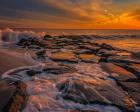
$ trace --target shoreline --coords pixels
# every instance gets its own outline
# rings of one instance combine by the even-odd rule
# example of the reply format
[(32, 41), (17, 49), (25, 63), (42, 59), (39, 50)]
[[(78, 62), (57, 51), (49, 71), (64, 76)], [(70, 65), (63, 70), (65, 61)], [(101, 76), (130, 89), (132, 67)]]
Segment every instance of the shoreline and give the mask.
[(21, 52), (15, 51), (17, 50), (11, 50), (10, 52), (10, 49), (6, 49), (0, 48), (0, 69), (1, 67), (0, 72), (1, 75), (9, 70), (17, 68), (17, 67), (28, 66), (34, 65), (34, 63), (30, 61), (28, 60), (30, 59), (26, 58), (25, 53), (22, 49)]

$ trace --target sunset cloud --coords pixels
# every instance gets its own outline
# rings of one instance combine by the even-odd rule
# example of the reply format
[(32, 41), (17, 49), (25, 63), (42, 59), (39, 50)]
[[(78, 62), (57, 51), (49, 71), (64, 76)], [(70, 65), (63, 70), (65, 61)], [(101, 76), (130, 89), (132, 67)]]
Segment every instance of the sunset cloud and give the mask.
[[(12, 0), (12, 2), (9, 0), (0, 0), (0, 23), (1, 27), (9, 26), (14, 27), (33, 27), (54, 28), (104, 28), (108, 28), (108, 26), (112, 24), (113, 28), (122, 28), (118, 26), (120, 25), (119, 24), (125, 25), (125, 21), (126, 19), (126, 23), (131, 20), (136, 19), (137, 23), (139, 23), (140, 19), (140, 10), (136, 8), (140, 6), (140, 1), (138, 0), (129, 0), (125, 1), (119, 0), (23, 0), (25, 1), (19, 0)], [(137, 25), (133, 24), (132, 26), (133, 28)], [(131, 6), (131, 10), (129, 10), (130, 8)]]

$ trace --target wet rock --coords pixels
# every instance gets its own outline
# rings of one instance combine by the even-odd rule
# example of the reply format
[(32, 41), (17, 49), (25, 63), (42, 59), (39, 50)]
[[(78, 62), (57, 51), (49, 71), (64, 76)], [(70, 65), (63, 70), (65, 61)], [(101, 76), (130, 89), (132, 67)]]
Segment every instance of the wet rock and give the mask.
[(57, 53), (53, 53), (50, 57), (52, 60), (57, 61), (61, 61), (74, 62), (78, 62), (78, 59), (77, 59), (75, 54), (71, 52), (59, 52)]
[(119, 52), (118, 51), (112, 50), (100, 49), (96, 54), (100, 56), (105, 56), (106, 57), (115, 55)]
[(36, 50), (41, 49), (38, 45), (31, 45), (27, 48), (32, 49), (36, 49), (34, 50), (38, 49)]
[(78, 54), (83, 54), (90, 53), (88, 54), (92, 53), (92, 51), (87, 49), (76, 49), (75, 53)]
[(140, 52), (135, 52), (137, 53), (132, 53), (132, 57), (139, 60), (140, 58)]
[(49, 38), (51, 38), (53, 37), (49, 35), (45, 35), (43, 39), (46, 40)]
[(131, 92), (131, 91), (134, 92), (140, 92), (140, 82), (120, 82), (120, 83), (123, 87), (124, 89)]
[(10, 80), (6, 79), (2, 80), (0, 82), (1, 89), (0, 92), (0, 100), (1, 98), (0, 105), (0, 112), (17, 112), (21, 111), (24, 107), (28, 97), (26, 90), (26, 84), (25, 84), (22, 82), (14, 82)]
[(135, 74), (140, 80), (140, 64), (127, 64), (129, 65), (124, 65), (123, 67)]
[(112, 46), (105, 43), (103, 43), (99, 46), (103, 49), (112, 50), (119, 50), (116, 48), (112, 47)]
[(89, 79), (83, 78), (85, 79), (75, 79), (67, 80), (67, 81), (63, 83), (58, 86), (60, 92), (61, 90), (62, 94), (62, 97), (67, 100), (72, 100), (72, 101), (84, 104), (94, 104), (99, 103), (97, 104), (111, 105), (115, 105), (119, 107), (124, 108), (127, 110), (133, 110), (134, 106), (134, 105), (131, 101), (129, 97), (115, 84), (113, 84), (107, 81), (99, 79)]
[(37, 57), (39, 58), (43, 58), (44, 59), (45, 58), (46, 50), (41, 50), (37, 52), (36, 53)]
[(128, 93), (137, 104), (140, 105), (140, 82), (119, 82), (119, 83), (124, 90), (128, 92)]
[(35, 76), (37, 74), (41, 73), (41, 71), (29, 70), (25, 72), (28, 74), (26, 75), (33, 77), (31, 76)]
[(72, 109), (67, 112), (102, 112), (96, 109), (92, 110), (88, 109), (76, 110)]
[(132, 98), (137, 104), (139, 107), (140, 105), (140, 92), (129, 92), (129, 93)]
[(94, 63), (98, 63), (100, 59), (101, 58), (93, 54), (80, 54), (79, 57), (81, 60), (81, 61), (86, 62)]
[(92, 45), (94, 46), (90, 45), (80, 45), (82, 46), (77, 46), (81, 49), (85, 49), (93, 51), (92, 52), (92, 53), (96, 53), (100, 48), (99, 46)]
[(38, 39), (36, 38), (24, 38), (20, 40), (17, 44), (17, 45), (25, 47), (27, 47), (31, 45), (39, 45), (40, 43)]
[(112, 62), (125, 63), (129, 64), (133, 63), (136, 64), (140, 64), (140, 61), (132, 58), (131, 56), (110, 56), (107, 60), (108, 62)]
[(111, 77), (117, 80), (118, 81), (125, 81), (129, 79), (132, 79), (137, 78), (135, 75), (123, 68), (112, 63), (100, 63), (102, 69), (111, 74)]
[(46, 73), (58, 74), (71, 73), (76, 72), (76, 69), (70, 66), (64, 65), (54, 65), (56, 66), (50, 65), (52, 66), (46, 66), (46, 68), (42, 71), (48, 72)]

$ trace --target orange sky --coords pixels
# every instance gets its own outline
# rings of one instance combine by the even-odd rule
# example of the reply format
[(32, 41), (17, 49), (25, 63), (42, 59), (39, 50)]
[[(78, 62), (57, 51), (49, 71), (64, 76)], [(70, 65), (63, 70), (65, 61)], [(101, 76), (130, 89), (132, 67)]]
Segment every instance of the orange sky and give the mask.
[(0, 3), (0, 27), (23, 27), (42, 28), (73, 29), (140, 29), (140, 0), (38, 0), (34, 1), (34, 0), (23, 1), (17, 0), (13, 0), (12, 2), (9, 0), (1, 0)]

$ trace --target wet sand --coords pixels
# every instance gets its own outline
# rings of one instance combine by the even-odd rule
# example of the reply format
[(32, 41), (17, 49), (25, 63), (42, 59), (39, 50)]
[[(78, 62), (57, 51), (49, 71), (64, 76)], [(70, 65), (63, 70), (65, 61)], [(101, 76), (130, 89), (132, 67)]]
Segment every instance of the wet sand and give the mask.
[(0, 78), (2, 74), (7, 71), (11, 69), (23, 66), (33, 65), (33, 63), (24, 57), (24, 52), (19, 52), (11, 50), (13, 51), (11, 51), (3, 49), (0, 49)]

